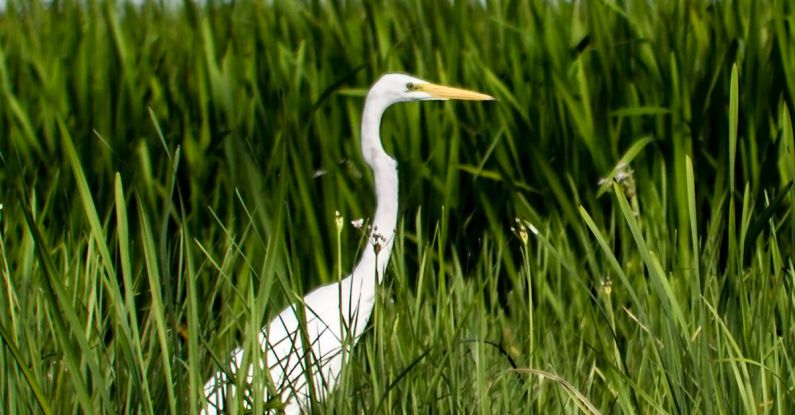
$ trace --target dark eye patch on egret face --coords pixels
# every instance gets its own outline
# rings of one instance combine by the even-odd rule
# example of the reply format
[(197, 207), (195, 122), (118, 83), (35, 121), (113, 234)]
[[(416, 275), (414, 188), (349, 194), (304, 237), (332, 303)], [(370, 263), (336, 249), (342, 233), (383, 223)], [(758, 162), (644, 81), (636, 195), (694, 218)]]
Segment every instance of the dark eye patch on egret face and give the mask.
[(418, 89), (417, 85), (411, 82), (409, 82), (406, 84), (406, 88), (408, 92), (414, 91)]

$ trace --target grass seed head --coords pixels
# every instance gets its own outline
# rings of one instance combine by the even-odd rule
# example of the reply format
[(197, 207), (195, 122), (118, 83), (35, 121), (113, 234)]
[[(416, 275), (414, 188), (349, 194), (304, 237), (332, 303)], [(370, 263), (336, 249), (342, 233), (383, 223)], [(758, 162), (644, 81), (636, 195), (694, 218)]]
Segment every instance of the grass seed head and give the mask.
[(339, 211), (335, 211), (335, 221), (338, 234), (342, 231), (344, 220), (343, 222), (343, 217)]

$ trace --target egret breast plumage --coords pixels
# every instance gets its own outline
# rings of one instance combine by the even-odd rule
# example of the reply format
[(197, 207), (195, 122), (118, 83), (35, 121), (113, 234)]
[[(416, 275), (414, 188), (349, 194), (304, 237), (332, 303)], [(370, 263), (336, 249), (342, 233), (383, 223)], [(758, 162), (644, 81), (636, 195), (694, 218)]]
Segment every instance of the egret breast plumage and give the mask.
[[(383, 75), (370, 89), (365, 100), (361, 128), (361, 148), (364, 159), (372, 170), (376, 194), (376, 207), (367, 242), (352, 273), (338, 282), (319, 287), (308, 294), (300, 301), (283, 309), (258, 335), (260, 349), (254, 359), (269, 373), (273, 388), (286, 414), (296, 414), (309, 407), (312, 400), (310, 389), (315, 391), (314, 399), (322, 400), (333, 390), (352, 348), (367, 326), (375, 301), (377, 288), (384, 276), (392, 249), (398, 216), (398, 179), (397, 162), (385, 152), (380, 139), (380, 126), (383, 113), (393, 103), (426, 100), (494, 100), (491, 96), (471, 91), (438, 85), (408, 75), (395, 73)], [(258, 393), (266, 400), (270, 397), (266, 387), (256, 390), (252, 389), (253, 367), (243, 368), (244, 350), (240, 347), (233, 352), (228, 366), (216, 372), (204, 386), (205, 403), (202, 412), (207, 415), (225, 413), (227, 402), (235, 402), (236, 384), (245, 386), (243, 402), (250, 401), (251, 394)], [(234, 379), (239, 376), (247, 376), (240, 383)]]

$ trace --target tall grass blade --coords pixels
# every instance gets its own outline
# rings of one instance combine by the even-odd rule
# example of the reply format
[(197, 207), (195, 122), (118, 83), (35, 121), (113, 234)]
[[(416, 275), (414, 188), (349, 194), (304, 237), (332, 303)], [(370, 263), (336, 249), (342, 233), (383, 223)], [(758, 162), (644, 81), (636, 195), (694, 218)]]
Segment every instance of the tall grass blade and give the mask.
[(170, 413), (177, 414), (176, 398), (173, 373), (171, 365), (172, 358), (169, 346), (170, 342), (166, 322), (166, 314), (160, 290), (162, 286), (155, 245), (148, 216), (141, 206), (138, 213), (140, 220), (141, 240), (146, 267), (146, 272), (151, 298), (151, 303), (148, 317), (153, 320), (160, 348), (163, 382), (166, 388)]

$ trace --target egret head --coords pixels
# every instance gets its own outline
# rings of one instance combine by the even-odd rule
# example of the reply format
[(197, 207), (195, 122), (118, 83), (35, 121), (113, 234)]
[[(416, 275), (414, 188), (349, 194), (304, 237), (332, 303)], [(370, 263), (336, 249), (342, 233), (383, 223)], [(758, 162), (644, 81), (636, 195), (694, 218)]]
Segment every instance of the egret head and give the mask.
[(472, 91), (456, 88), (433, 84), (424, 80), (404, 74), (394, 73), (384, 75), (373, 85), (368, 94), (368, 100), (375, 100), (383, 102), (388, 106), (394, 103), (423, 100), (447, 100), (451, 99), (464, 100), (475, 100), (479, 101), (490, 100), (495, 100), (491, 96)]

